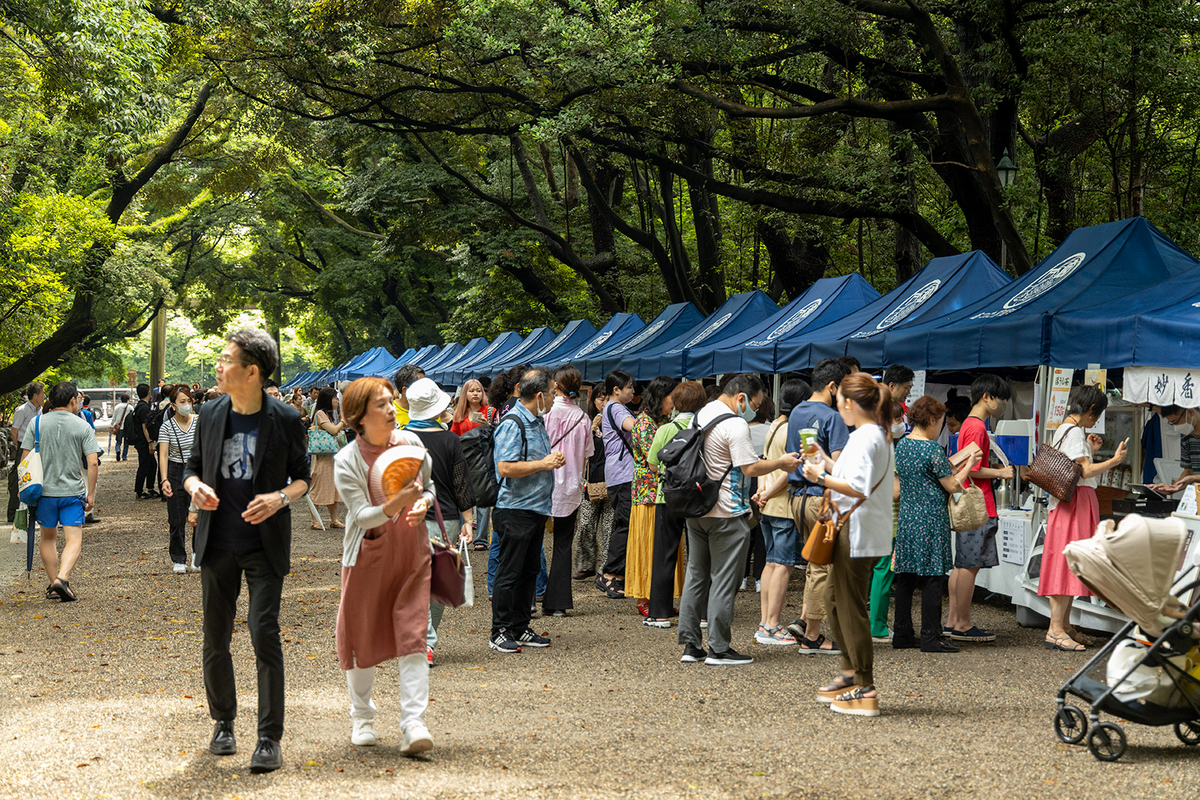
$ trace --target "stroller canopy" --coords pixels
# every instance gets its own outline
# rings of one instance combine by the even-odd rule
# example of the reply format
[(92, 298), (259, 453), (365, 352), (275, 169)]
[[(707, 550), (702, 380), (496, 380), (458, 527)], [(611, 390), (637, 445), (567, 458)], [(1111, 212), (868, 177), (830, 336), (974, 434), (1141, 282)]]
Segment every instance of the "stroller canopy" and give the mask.
[(1069, 543), (1063, 551), (1071, 571), (1106, 603), (1130, 617), (1146, 634), (1158, 638), (1165, 628), (1159, 614), (1172, 601), (1171, 591), (1187, 539), (1187, 529), (1182, 521), (1174, 518), (1154, 519), (1130, 514), (1114, 529), (1111, 522), (1102, 522), (1093, 538)]

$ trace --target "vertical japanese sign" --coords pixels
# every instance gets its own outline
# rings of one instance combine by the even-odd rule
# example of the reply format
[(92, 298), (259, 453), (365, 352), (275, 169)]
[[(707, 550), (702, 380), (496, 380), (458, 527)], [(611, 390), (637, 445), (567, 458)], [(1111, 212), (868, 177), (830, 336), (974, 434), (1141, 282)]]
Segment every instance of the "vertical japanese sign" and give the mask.
[(1069, 405), (1069, 397), (1071, 385), (1074, 375), (1074, 369), (1052, 368), (1049, 408), (1046, 423), (1046, 431), (1057, 430), (1067, 413)]

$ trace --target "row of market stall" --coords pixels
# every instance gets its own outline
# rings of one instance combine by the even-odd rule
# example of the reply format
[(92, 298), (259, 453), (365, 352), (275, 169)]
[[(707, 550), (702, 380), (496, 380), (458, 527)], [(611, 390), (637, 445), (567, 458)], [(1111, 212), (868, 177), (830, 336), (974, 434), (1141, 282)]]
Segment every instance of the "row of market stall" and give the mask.
[[(808, 369), (824, 357), (850, 355), (872, 368), (898, 363), (924, 370), (961, 370), (1056, 366), (1081, 368), (1098, 363), (1108, 368), (1145, 367), (1131, 385), (1153, 387), (1161, 382), (1145, 379), (1157, 368), (1189, 368), (1200, 329), (1200, 263), (1166, 237), (1145, 217), (1078, 229), (1032, 271), (1014, 280), (981, 251), (936, 259), (883, 297), (858, 274), (822, 279), (781, 309), (761, 290), (734, 295), (707, 318), (689, 303), (671, 305), (648, 324), (634, 314), (617, 313), (600, 330), (587, 320), (570, 321), (559, 333), (543, 326), (525, 334), (506, 332), (492, 341), (479, 337), (468, 342), (409, 349), (397, 357), (378, 347), (333, 368), (295, 376), (284, 387), (319, 385), (371, 375), (390, 377), (403, 364), (419, 364), (428, 376), (449, 387), (469, 378), (495, 374), (522, 363), (551, 367), (572, 362), (590, 382), (619, 367), (641, 381), (662, 374), (696, 379), (735, 371), (777, 374)], [(1170, 382), (1171, 401), (1195, 406), (1200, 400), (1183, 395), (1182, 375)]]

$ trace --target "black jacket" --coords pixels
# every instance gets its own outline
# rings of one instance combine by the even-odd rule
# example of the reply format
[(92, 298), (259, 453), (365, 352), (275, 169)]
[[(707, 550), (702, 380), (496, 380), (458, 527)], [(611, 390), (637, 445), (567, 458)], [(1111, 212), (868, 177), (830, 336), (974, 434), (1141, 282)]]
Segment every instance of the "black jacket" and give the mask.
[[(255, 449), (253, 487), (256, 494), (277, 492), (285, 488), (289, 480), (310, 482), (310, 460), (307, 451), (307, 436), (298, 411), (290, 406), (263, 393), (263, 417), (259, 427)], [(199, 430), (184, 472), (184, 480), (193, 475), (220, 494), (219, 463), (231, 402), (226, 395), (202, 405), (199, 414)], [(276, 573), (282, 576), (290, 572), (291, 506), (282, 509), (258, 526), (264, 549)], [(214, 512), (200, 510), (194, 547), (197, 564), (202, 564)]]

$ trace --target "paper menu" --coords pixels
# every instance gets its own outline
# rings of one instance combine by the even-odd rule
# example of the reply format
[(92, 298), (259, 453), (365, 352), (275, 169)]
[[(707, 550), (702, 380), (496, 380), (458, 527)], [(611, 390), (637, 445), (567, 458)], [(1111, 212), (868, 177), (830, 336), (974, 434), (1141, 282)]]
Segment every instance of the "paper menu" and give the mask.
[(1180, 503), (1175, 512), (1196, 516), (1198, 507), (1197, 496), (1197, 486), (1193, 484), (1184, 489)]

